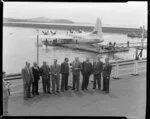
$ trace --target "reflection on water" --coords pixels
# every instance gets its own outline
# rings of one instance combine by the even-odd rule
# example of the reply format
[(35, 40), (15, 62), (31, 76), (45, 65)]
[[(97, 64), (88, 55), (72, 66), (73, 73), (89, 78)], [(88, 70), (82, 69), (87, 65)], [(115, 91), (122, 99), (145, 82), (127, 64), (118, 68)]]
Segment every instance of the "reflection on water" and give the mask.
[[(31, 64), (32, 66), (32, 62), (36, 61), (37, 56), (37, 48), (36, 39), (31, 38), (31, 36), (35, 36), (36, 34), (36, 29), (28, 28), (7, 27), (6, 27), (3, 27), (3, 70), (7, 72), (8, 73), (16, 73), (21, 72), (22, 67), (24, 67), (25, 63), (25, 61), (29, 61)], [(58, 59), (58, 63), (64, 62), (63, 61), (65, 57), (69, 57), (70, 62), (72, 62), (73, 61), (75, 57), (80, 57), (80, 60), (83, 61), (87, 56), (90, 57), (91, 61), (93, 61), (98, 54), (96, 53), (85, 52), (77, 50), (73, 50), (56, 46), (55, 47), (51, 46), (47, 46), (47, 47), (41, 44), (41, 40), (40, 42), (39, 51), (39, 61), (40, 65), (41, 65), (43, 61), (47, 61), (50, 66), (53, 62), (53, 59), (56, 58)], [(104, 33), (104, 44), (108, 44), (110, 41), (113, 42), (115, 41), (117, 43), (125, 43), (129, 40), (131, 42), (140, 42), (140, 39), (134, 39), (129, 38), (125, 35), (119, 34), (114, 34)], [(110, 60), (123, 59), (133, 59), (135, 56), (135, 50), (136, 49), (132, 48), (128, 51), (130, 52), (110, 53), (102, 54), (102, 61), (104, 61), (104, 59), (107, 55), (108, 56), (112, 59)], [(146, 57), (147, 53), (145, 49), (143, 52), (143, 57)], [(67, 32), (65, 31), (64, 31), (61, 30), (56, 32), (65, 33)], [(11, 36), (10, 33), (13, 33)], [(42, 34), (41, 29), (40, 32)]]

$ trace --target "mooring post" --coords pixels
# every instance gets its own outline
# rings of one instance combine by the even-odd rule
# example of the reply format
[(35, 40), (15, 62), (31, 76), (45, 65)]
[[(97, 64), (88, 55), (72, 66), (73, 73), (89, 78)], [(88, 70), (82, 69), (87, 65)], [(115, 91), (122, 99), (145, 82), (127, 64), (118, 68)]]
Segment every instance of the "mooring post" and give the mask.
[(116, 62), (115, 69), (115, 77), (114, 75), (113, 79), (120, 79), (119, 76), (119, 66), (118, 62)]
[(136, 76), (140, 75), (138, 73), (138, 60), (135, 60), (134, 63), (134, 71), (132, 75)]

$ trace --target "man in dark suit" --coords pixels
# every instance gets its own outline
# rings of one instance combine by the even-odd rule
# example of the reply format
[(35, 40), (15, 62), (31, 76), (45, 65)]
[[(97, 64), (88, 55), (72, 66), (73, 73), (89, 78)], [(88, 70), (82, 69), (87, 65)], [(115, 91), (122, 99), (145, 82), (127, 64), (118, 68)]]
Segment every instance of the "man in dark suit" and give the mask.
[(32, 69), (30, 67), (30, 63), (26, 62), (26, 66), (22, 69), (22, 77), (23, 81), (24, 95), (24, 100), (28, 100), (26, 99), (31, 98), (30, 90), (32, 82), (34, 81), (34, 78), (32, 73)]
[(112, 66), (109, 62), (109, 58), (107, 58), (106, 57), (104, 66), (103, 71), (103, 91), (106, 91), (104, 92), (109, 93), (109, 86), (110, 76), (112, 68)]
[(36, 62), (33, 63), (32, 71), (34, 79), (34, 82), (32, 84), (32, 94), (35, 95), (39, 95), (38, 88), (40, 77), (40, 72), (39, 67), (38, 67)]
[(83, 64), (82, 62), (82, 67), (81, 71), (83, 76), (82, 86), (82, 90), (85, 90), (83, 89), (88, 90), (87, 88), (89, 83), (89, 78), (92, 72), (92, 64), (89, 59), (88, 57), (85, 62), (84, 60)]
[(64, 90), (68, 90), (68, 81), (69, 71), (69, 67), (68, 63), (69, 59), (67, 58), (65, 58), (63, 63), (61, 65), (61, 72), (62, 76), (61, 87), (61, 91), (64, 92)]
[(43, 91), (44, 93), (48, 93), (51, 94), (50, 89), (50, 69), (48, 65), (47, 66), (46, 61), (44, 61), (42, 67), (40, 68), (40, 72), (42, 77)]
[(57, 59), (54, 59), (54, 63), (55, 64), (51, 65), (50, 70), (51, 68), (52, 80), (52, 89), (53, 87), (52, 91), (53, 89), (53, 94), (55, 94), (55, 85), (57, 87), (56, 92), (59, 93), (59, 88), (60, 74), (61, 68), (59, 64), (57, 64)]
[(93, 89), (96, 89), (96, 81), (98, 84), (98, 89), (101, 90), (101, 74), (103, 70), (103, 62), (100, 61), (101, 56), (97, 56), (96, 62), (95, 60), (93, 63), (93, 68), (94, 78)]

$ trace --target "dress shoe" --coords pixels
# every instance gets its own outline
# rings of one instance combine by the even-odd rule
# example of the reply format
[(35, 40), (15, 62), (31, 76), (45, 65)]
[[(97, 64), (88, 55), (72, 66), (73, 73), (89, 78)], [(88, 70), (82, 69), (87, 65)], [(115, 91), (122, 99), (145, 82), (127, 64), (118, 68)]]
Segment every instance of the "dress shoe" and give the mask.
[(49, 94), (52, 94), (50, 93), (52, 92), (48, 91)]
[(36, 93), (36, 95), (39, 95), (39, 93)]

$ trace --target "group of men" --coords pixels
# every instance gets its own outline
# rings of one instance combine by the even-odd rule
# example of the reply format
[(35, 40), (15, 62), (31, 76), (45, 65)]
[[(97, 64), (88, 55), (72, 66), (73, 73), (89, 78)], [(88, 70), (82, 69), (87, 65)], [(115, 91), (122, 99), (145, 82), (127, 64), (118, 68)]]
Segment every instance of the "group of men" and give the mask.
[[(71, 69), (72, 74), (73, 78), (72, 85), (72, 90), (76, 90), (79, 91), (80, 81), (80, 73), (83, 76), (81, 88), (82, 91), (87, 90), (88, 90), (89, 78), (92, 73), (93, 73), (94, 76), (93, 89), (96, 89), (96, 85), (98, 85), (98, 89), (101, 90), (101, 76), (103, 76), (103, 90), (105, 93), (109, 93), (109, 83), (112, 66), (109, 62), (109, 58), (108, 57), (105, 59), (105, 63), (104, 63), (100, 60), (101, 58), (99, 55), (93, 63), (91, 63), (89, 58), (85, 58), (87, 59), (83, 62), (80, 62), (78, 57), (77, 56), (73, 62), (69, 64), (69, 59), (67, 58), (65, 58), (63, 63), (60, 66), (57, 62), (57, 59), (54, 59), (54, 63), (50, 66), (49, 67), (45, 61), (44, 61), (42, 66), (39, 68), (37, 64), (34, 61), (33, 66), (34, 67), (30, 67), (30, 63), (28, 62), (26, 62), (26, 66), (22, 69), (22, 74), (24, 90), (24, 100), (26, 100), (29, 98), (31, 98), (31, 94), (30, 91), (32, 86), (32, 95), (39, 95), (38, 88), (40, 77), (41, 75), (43, 87), (43, 93), (50, 93), (48, 94), (54, 93), (52, 94), (59, 93), (61, 88), (61, 92), (62, 92), (69, 90), (68, 81), (69, 74)], [(52, 92), (51, 89), (51, 81), (52, 83)], [(60, 77), (61, 79), (61, 87), (60, 85)], [(52, 78), (52, 82), (51, 80)]]

